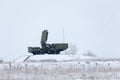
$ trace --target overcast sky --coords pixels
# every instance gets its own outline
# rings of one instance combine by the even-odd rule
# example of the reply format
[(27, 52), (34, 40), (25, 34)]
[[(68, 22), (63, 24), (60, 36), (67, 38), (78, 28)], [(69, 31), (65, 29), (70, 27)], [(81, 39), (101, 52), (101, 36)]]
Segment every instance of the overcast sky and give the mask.
[(40, 46), (41, 31), (45, 29), (49, 30), (49, 37), (48, 42), (63, 42), (63, 27), (64, 29), (65, 42), (71, 43), (77, 46), (78, 50), (78, 54), (81, 54), (89, 50), (94, 53), (99, 57), (120, 57), (120, 0), (0, 0), (0, 57), (1, 57), (6, 60), (14, 59), (15, 58), (23, 55), (27, 55), (31, 54), (27, 52), (27, 47), (30, 46)]

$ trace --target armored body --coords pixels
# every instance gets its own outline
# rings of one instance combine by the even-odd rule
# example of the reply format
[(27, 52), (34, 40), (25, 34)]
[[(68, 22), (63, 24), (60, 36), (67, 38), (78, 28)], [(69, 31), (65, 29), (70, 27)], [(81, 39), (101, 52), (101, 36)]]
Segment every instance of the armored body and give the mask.
[(33, 55), (46, 54), (58, 54), (62, 51), (66, 50), (68, 47), (68, 43), (58, 43), (48, 44), (47, 41), (48, 36), (48, 32), (49, 31), (45, 30), (42, 32), (41, 41), (41, 48), (39, 47), (28, 47), (28, 52), (32, 53)]

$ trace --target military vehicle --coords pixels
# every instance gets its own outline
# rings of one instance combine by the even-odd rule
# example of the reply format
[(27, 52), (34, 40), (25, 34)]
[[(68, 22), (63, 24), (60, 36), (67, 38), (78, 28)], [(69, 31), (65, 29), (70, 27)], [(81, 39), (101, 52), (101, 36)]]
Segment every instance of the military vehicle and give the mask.
[(55, 43), (51, 44), (47, 43), (48, 36), (48, 32), (49, 31), (45, 30), (43, 32), (42, 30), (41, 43), (41, 48), (39, 47), (28, 47), (28, 52), (32, 53), (34, 55), (49, 54), (60, 54), (60, 52), (66, 50), (68, 47), (68, 43)]

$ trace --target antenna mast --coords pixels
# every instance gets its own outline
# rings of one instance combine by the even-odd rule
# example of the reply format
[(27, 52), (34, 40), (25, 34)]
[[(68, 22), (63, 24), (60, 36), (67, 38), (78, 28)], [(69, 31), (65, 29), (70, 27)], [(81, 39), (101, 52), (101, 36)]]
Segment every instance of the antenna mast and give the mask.
[(64, 27), (63, 30), (63, 44), (65, 41), (64, 31)]

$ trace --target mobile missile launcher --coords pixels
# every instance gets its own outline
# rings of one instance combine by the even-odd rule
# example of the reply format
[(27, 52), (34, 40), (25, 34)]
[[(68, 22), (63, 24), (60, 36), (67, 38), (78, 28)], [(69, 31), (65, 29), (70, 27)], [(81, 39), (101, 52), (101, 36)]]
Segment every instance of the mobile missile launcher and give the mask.
[(42, 32), (41, 41), (41, 48), (39, 47), (28, 47), (28, 52), (32, 53), (34, 55), (49, 54), (60, 54), (60, 52), (66, 50), (68, 47), (68, 43), (55, 43), (51, 44), (47, 43), (48, 36), (48, 32), (49, 31), (45, 30)]

